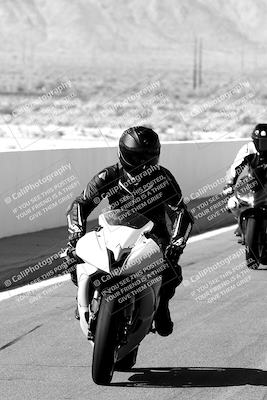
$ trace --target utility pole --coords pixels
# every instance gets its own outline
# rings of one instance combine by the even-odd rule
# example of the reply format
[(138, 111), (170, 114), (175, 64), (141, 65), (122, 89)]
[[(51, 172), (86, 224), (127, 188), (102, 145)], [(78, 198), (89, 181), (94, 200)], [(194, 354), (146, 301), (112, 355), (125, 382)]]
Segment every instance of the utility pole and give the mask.
[(202, 40), (200, 37), (199, 41), (198, 52), (198, 80), (199, 88), (202, 84), (202, 53), (203, 49)]
[(203, 44), (202, 39), (198, 39), (196, 36), (194, 40), (193, 62), (193, 88), (194, 90), (201, 86), (203, 81), (202, 78), (202, 73), (203, 53)]
[(195, 36), (194, 40), (194, 44), (193, 59), (193, 89), (195, 90), (197, 87), (197, 39)]
[(31, 30), (27, 30), (25, 36), (25, 49), (24, 66), (26, 82), (26, 88), (27, 92), (31, 92), (33, 89), (33, 80), (34, 60), (34, 42), (32, 38), (33, 38), (34, 32)]
[(258, 46), (255, 46), (254, 55), (254, 61), (253, 59), (254, 63), (254, 69), (257, 70), (258, 68), (258, 53), (259, 49)]
[(241, 50), (241, 55), (240, 53), (241, 59), (241, 73), (243, 76), (244, 70), (244, 45), (242, 41)]

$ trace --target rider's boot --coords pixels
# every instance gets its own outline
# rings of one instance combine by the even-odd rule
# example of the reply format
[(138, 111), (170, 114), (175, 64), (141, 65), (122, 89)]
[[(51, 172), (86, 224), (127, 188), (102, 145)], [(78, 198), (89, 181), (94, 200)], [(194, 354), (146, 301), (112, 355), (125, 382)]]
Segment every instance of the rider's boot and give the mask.
[(79, 310), (77, 302), (77, 295), (76, 298), (76, 306), (75, 310), (74, 315), (77, 320), (80, 320)]
[(77, 320), (80, 320), (80, 318), (78, 306), (77, 305), (75, 311), (74, 315)]
[(155, 323), (155, 328), (159, 335), (163, 336), (167, 336), (171, 334), (173, 330), (173, 323), (171, 319), (169, 308), (169, 300), (174, 296), (176, 287), (180, 285), (183, 279), (182, 276), (182, 271), (180, 265), (171, 266), (169, 263), (169, 268), (164, 271), (162, 277), (162, 286), (160, 290), (160, 300), (159, 305), (154, 317)]
[(238, 225), (234, 232), (235, 236), (240, 237), (241, 237), (242, 233), (240, 228), (239, 225)]
[(155, 328), (158, 334), (162, 336), (167, 336), (171, 334), (173, 330), (173, 323), (170, 316), (169, 305), (169, 300), (167, 299), (161, 298), (159, 304), (158, 308), (155, 315)]

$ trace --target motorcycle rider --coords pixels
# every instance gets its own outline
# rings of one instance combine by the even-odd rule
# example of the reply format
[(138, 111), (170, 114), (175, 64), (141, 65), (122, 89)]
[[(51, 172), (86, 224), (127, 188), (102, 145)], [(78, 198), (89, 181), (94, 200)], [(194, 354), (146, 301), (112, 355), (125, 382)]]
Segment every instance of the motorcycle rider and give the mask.
[[(181, 190), (175, 179), (167, 169), (158, 165), (160, 153), (160, 144), (158, 136), (152, 129), (141, 126), (136, 126), (125, 130), (120, 138), (118, 152), (119, 162), (102, 170), (92, 178), (80, 196), (75, 199), (67, 212), (69, 236), (69, 245), (75, 247), (78, 239), (84, 235), (86, 230), (86, 220), (89, 215), (102, 199), (107, 198), (109, 203), (109, 209), (132, 209), (138, 204), (138, 212), (144, 215), (154, 223), (152, 232), (156, 237), (169, 267), (162, 274), (162, 285), (160, 291), (160, 301), (155, 317), (155, 328), (160, 335), (166, 336), (172, 333), (173, 327), (168, 305), (170, 300), (174, 295), (176, 287), (182, 282), (182, 270), (178, 263), (180, 255), (182, 254), (193, 225), (193, 218), (183, 201)], [(171, 235), (167, 229), (166, 211), (172, 223), (172, 230)], [(76, 272), (72, 277), (73, 282), (77, 285)]]
[[(233, 194), (235, 186), (239, 177), (246, 167), (248, 168), (248, 177), (254, 179), (252, 186), (254, 191), (256, 190), (258, 185), (262, 185), (262, 182), (267, 182), (267, 176), (265, 172), (267, 165), (267, 124), (256, 124), (251, 136), (253, 140), (242, 146), (237, 155), (227, 174), (225, 187), (222, 194), (229, 195)], [(234, 196), (228, 200), (228, 208), (238, 220), (241, 206), (237, 198)], [(235, 234), (238, 236), (242, 236), (238, 227)]]

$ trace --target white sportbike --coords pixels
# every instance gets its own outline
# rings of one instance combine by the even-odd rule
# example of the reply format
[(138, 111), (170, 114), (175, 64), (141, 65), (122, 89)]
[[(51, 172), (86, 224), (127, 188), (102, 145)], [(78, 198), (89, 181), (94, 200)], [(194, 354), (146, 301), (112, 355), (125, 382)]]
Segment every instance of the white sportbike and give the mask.
[(86, 234), (76, 244), (76, 255), (80, 258), (77, 267), (78, 293), (77, 297), (81, 328), (84, 334), (93, 345), (92, 377), (96, 384), (107, 384), (111, 382), (114, 370), (128, 370), (135, 364), (139, 344), (149, 332), (153, 331), (153, 319), (159, 303), (159, 292), (161, 285), (161, 273), (167, 266), (164, 260), (163, 255), (154, 237), (150, 233), (153, 227), (153, 223), (141, 214), (120, 210), (115, 210), (99, 215), (99, 228)]

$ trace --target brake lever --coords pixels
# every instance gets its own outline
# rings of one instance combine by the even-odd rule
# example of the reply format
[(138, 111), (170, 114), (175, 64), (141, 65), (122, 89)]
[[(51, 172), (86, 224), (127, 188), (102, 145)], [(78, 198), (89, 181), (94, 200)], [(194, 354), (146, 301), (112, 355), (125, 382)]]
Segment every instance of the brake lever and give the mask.
[(68, 253), (68, 248), (67, 248), (60, 254), (60, 258), (65, 258), (69, 256)]
[(75, 261), (77, 263), (84, 263), (84, 259), (83, 261), (76, 253), (76, 249), (74, 248), (70, 249), (68, 246), (63, 252), (63, 253), (60, 254), (60, 258), (64, 258)]

